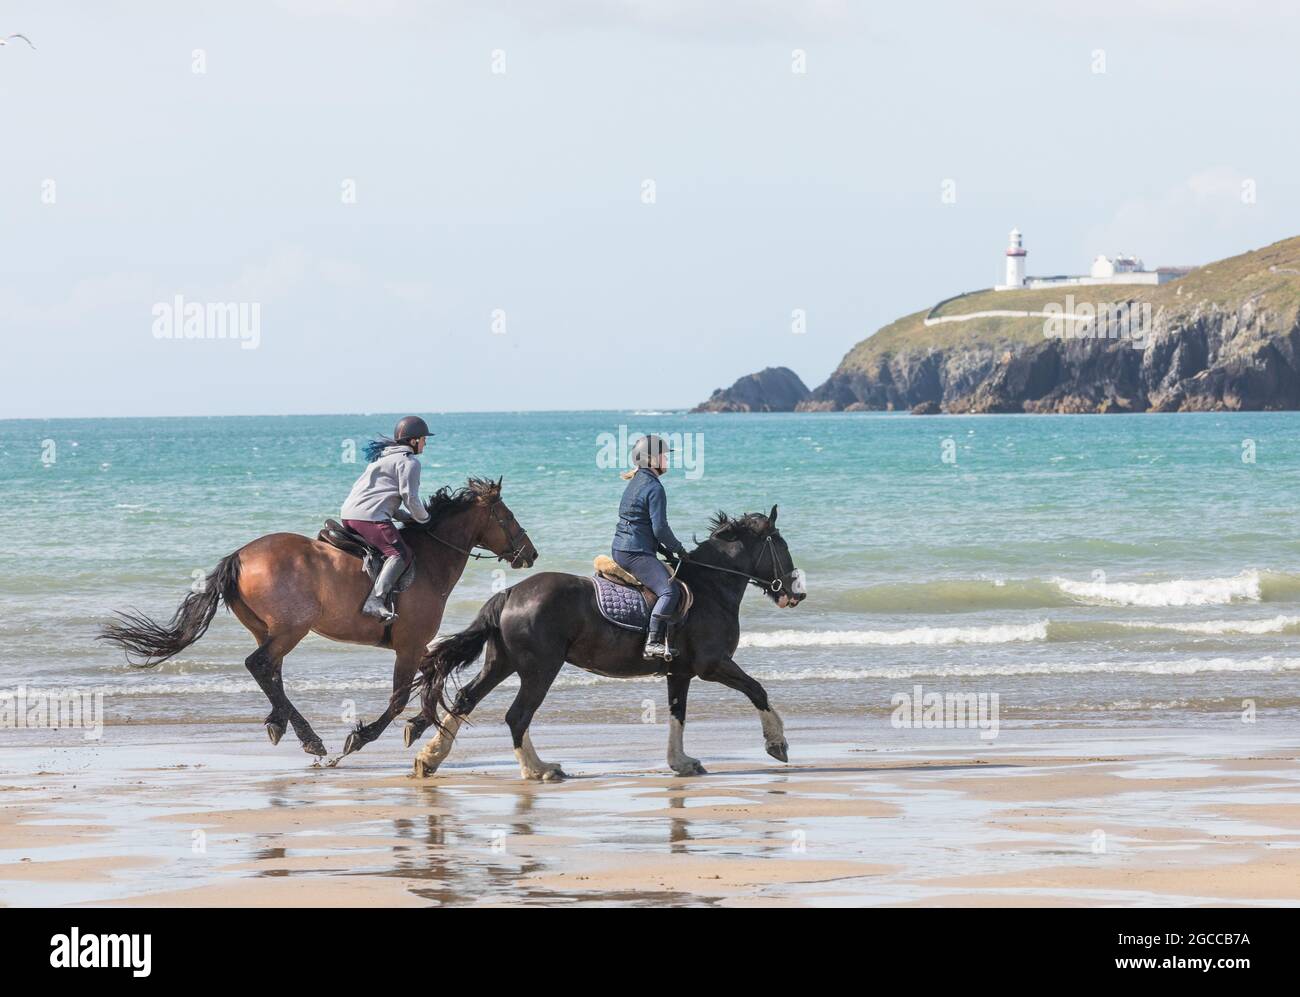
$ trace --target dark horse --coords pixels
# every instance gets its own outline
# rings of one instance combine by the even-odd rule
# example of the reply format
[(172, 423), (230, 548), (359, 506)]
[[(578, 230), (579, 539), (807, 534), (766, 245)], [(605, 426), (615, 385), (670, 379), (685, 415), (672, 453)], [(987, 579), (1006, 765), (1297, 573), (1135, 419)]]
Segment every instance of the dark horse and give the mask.
[(214, 571), (182, 602), (170, 622), (163, 624), (137, 613), (119, 613), (117, 621), (105, 627), (99, 636), (144, 659), (140, 664), (153, 666), (179, 653), (204, 635), (222, 600), (257, 640), (257, 648), (244, 663), (272, 704), (271, 712), (264, 722), (272, 744), (278, 744), (290, 723), (308, 754), (325, 756), (324, 744), (286, 696), (281, 673), (282, 659), (311, 631), (337, 641), (390, 648), (396, 652), (391, 700), (382, 715), (371, 724), (358, 723), (345, 742), (345, 756), (377, 738), (408, 703), (415, 669), (440, 625), (445, 605), (475, 547), (483, 547), (515, 567), (530, 567), (538, 556), (535, 547), (500, 496), (500, 481), (471, 478), (464, 489), (441, 489), (425, 503), (430, 516), (425, 524), (408, 525), (401, 531), (416, 560), (416, 577), (396, 601), (398, 616), (389, 629), (379, 619), (360, 613), (372, 584), (357, 558), (325, 543), (295, 533), (265, 535), (222, 559)]
[[(551, 781), (565, 776), (559, 765), (540, 761), (528, 735), (531, 720), (565, 661), (612, 678), (666, 673), (671, 720), (667, 763), (679, 775), (704, 774), (699, 761), (684, 754), (682, 742), (689, 686), (694, 676), (744, 692), (759, 712), (767, 753), (786, 762), (788, 749), (781, 719), (769, 704), (766, 691), (733, 660), (740, 634), (739, 609), (747, 584), (755, 583), (780, 607), (797, 605), (806, 595), (802, 572), (794, 568), (787, 544), (776, 529), (777, 507), (767, 515), (753, 513), (734, 519), (720, 513), (712, 520), (710, 537), (698, 546), (678, 572), (696, 597), (687, 619), (674, 635), (675, 653), (669, 664), (642, 659), (643, 635), (614, 626), (601, 616), (595, 604), (591, 579), (557, 572), (538, 573), (489, 599), (468, 629), (440, 640), (421, 663), (422, 714), (408, 723), (408, 744), (432, 723), (439, 729), (415, 760), (416, 777), (431, 775), (446, 757), (461, 724), (479, 702), (506, 677), (517, 672), (522, 683), (506, 717), (524, 779)], [(482, 671), (460, 689), (450, 704), (445, 692), (447, 680), (472, 662), (486, 649)]]

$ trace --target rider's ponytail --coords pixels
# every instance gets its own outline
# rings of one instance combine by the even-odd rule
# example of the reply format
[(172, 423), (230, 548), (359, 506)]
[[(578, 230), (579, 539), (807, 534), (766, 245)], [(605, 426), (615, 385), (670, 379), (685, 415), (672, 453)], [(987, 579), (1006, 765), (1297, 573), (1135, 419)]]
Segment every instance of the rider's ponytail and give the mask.
[(624, 480), (629, 480), (635, 476), (637, 472), (638, 468), (632, 468), (621, 473), (620, 477)]
[(369, 463), (377, 460), (385, 448), (396, 445), (396, 441), (388, 437), (381, 436), (373, 439), (366, 445), (363, 452), (368, 464)]

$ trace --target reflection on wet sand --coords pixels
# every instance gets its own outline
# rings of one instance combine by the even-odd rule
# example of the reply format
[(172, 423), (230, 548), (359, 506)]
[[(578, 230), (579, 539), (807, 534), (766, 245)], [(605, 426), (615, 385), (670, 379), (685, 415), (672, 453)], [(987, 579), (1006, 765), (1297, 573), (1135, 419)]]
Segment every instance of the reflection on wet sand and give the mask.
[[(607, 743), (565, 746), (575, 778), (552, 786), (520, 781), (512, 759), (487, 737), (429, 781), (404, 776), (406, 756), (396, 746), (324, 771), (246, 741), (102, 749), (95, 767), (77, 755), (34, 749), (49, 767), (35, 770), (21, 749), (0, 761), (0, 901), (7, 903), (143, 903), (155, 905), (681, 905), (969, 903), (1137, 903), (1300, 898), (1300, 782), (1289, 747), (1253, 745), (1248, 761), (1234, 743), (1151, 734), (1101, 745), (1055, 731), (1018, 745), (864, 754), (800, 744), (806, 763), (780, 767), (710, 752), (709, 776), (686, 778), (612, 759)], [(1100, 828), (1109, 846), (1099, 855), (1092, 845)], [(1207, 833), (1188, 830), (1188, 814), (1196, 814)], [(183, 767), (188, 751), (203, 758)]]

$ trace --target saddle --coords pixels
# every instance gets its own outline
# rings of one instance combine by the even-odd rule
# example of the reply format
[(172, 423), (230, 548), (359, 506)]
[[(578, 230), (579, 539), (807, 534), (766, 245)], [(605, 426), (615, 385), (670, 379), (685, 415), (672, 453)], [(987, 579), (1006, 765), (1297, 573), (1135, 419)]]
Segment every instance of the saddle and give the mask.
[[(606, 555), (598, 555), (593, 562), (594, 572), (592, 576), (597, 608), (606, 620), (622, 628), (642, 632), (648, 631), (652, 608), (657, 600), (655, 593)], [(693, 593), (683, 581), (674, 578), (673, 584), (679, 587), (680, 595), (677, 611), (669, 622), (675, 625), (681, 624), (685, 620), (693, 602)]]
[[(327, 544), (361, 560), (363, 568), (373, 584), (382, 567), (386, 555), (359, 534), (333, 519), (326, 519), (324, 528), (317, 534), (317, 540)], [(408, 565), (390, 594), (390, 608), (395, 596), (408, 588), (415, 578), (415, 562), (413, 554), (408, 560)]]

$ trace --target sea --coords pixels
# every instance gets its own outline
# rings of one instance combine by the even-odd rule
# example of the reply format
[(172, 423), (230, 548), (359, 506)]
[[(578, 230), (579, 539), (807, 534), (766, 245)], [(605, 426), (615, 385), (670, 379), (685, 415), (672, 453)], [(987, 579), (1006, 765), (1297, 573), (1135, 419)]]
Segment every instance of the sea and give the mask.
[[(463, 485), (469, 476), (503, 477), (503, 497), (541, 553), (533, 570), (590, 574), (592, 556), (607, 552), (617, 516), (625, 448), (642, 433), (659, 432), (678, 444), (677, 464), (665, 478), (671, 525), (689, 547), (715, 513), (779, 510), (778, 523), (810, 592), (800, 607), (781, 610), (754, 590), (744, 599), (737, 661), (765, 686), (789, 728), (823, 726), (867, 746), (907, 723), (899, 706), (933, 693), (994, 697), (1002, 725), (1223, 727), (1296, 721), (1300, 707), (1300, 413), (920, 416), (887, 413), (697, 414), (666, 410), (430, 414), (435, 435), (422, 459), (424, 489)], [(263, 534), (286, 530), (312, 536), (333, 515), (363, 466), (365, 441), (392, 428), (393, 414), (0, 421), (0, 502), (7, 512), (0, 552), (0, 691), (71, 690), (100, 697), (109, 727), (260, 723), (268, 704), (242, 664), (255, 642), (231, 614), (221, 611), (203, 640), (157, 668), (139, 668), (93, 637), (117, 609), (136, 609), (166, 620), (192, 585), (224, 556)], [(391, 688), (391, 651), (335, 643), (312, 634), (284, 661), (284, 686), (333, 749), (354, 718), (378, 714)], [(612, 681), (566, 666), (536, 722), (590, 724), (607, 731), (666, 709), (663, 679)], [(463, 627), (493, 590), (527, 575), (488, 559), (470, 564), (448, 603), (443, 632)], [(753, 707), (735, 691), (697, 681), (691, 692), (691, 720), (752, 721)], [(483, 703), (482, 719), (499, 721), (518, 686), (512, 678)]]

